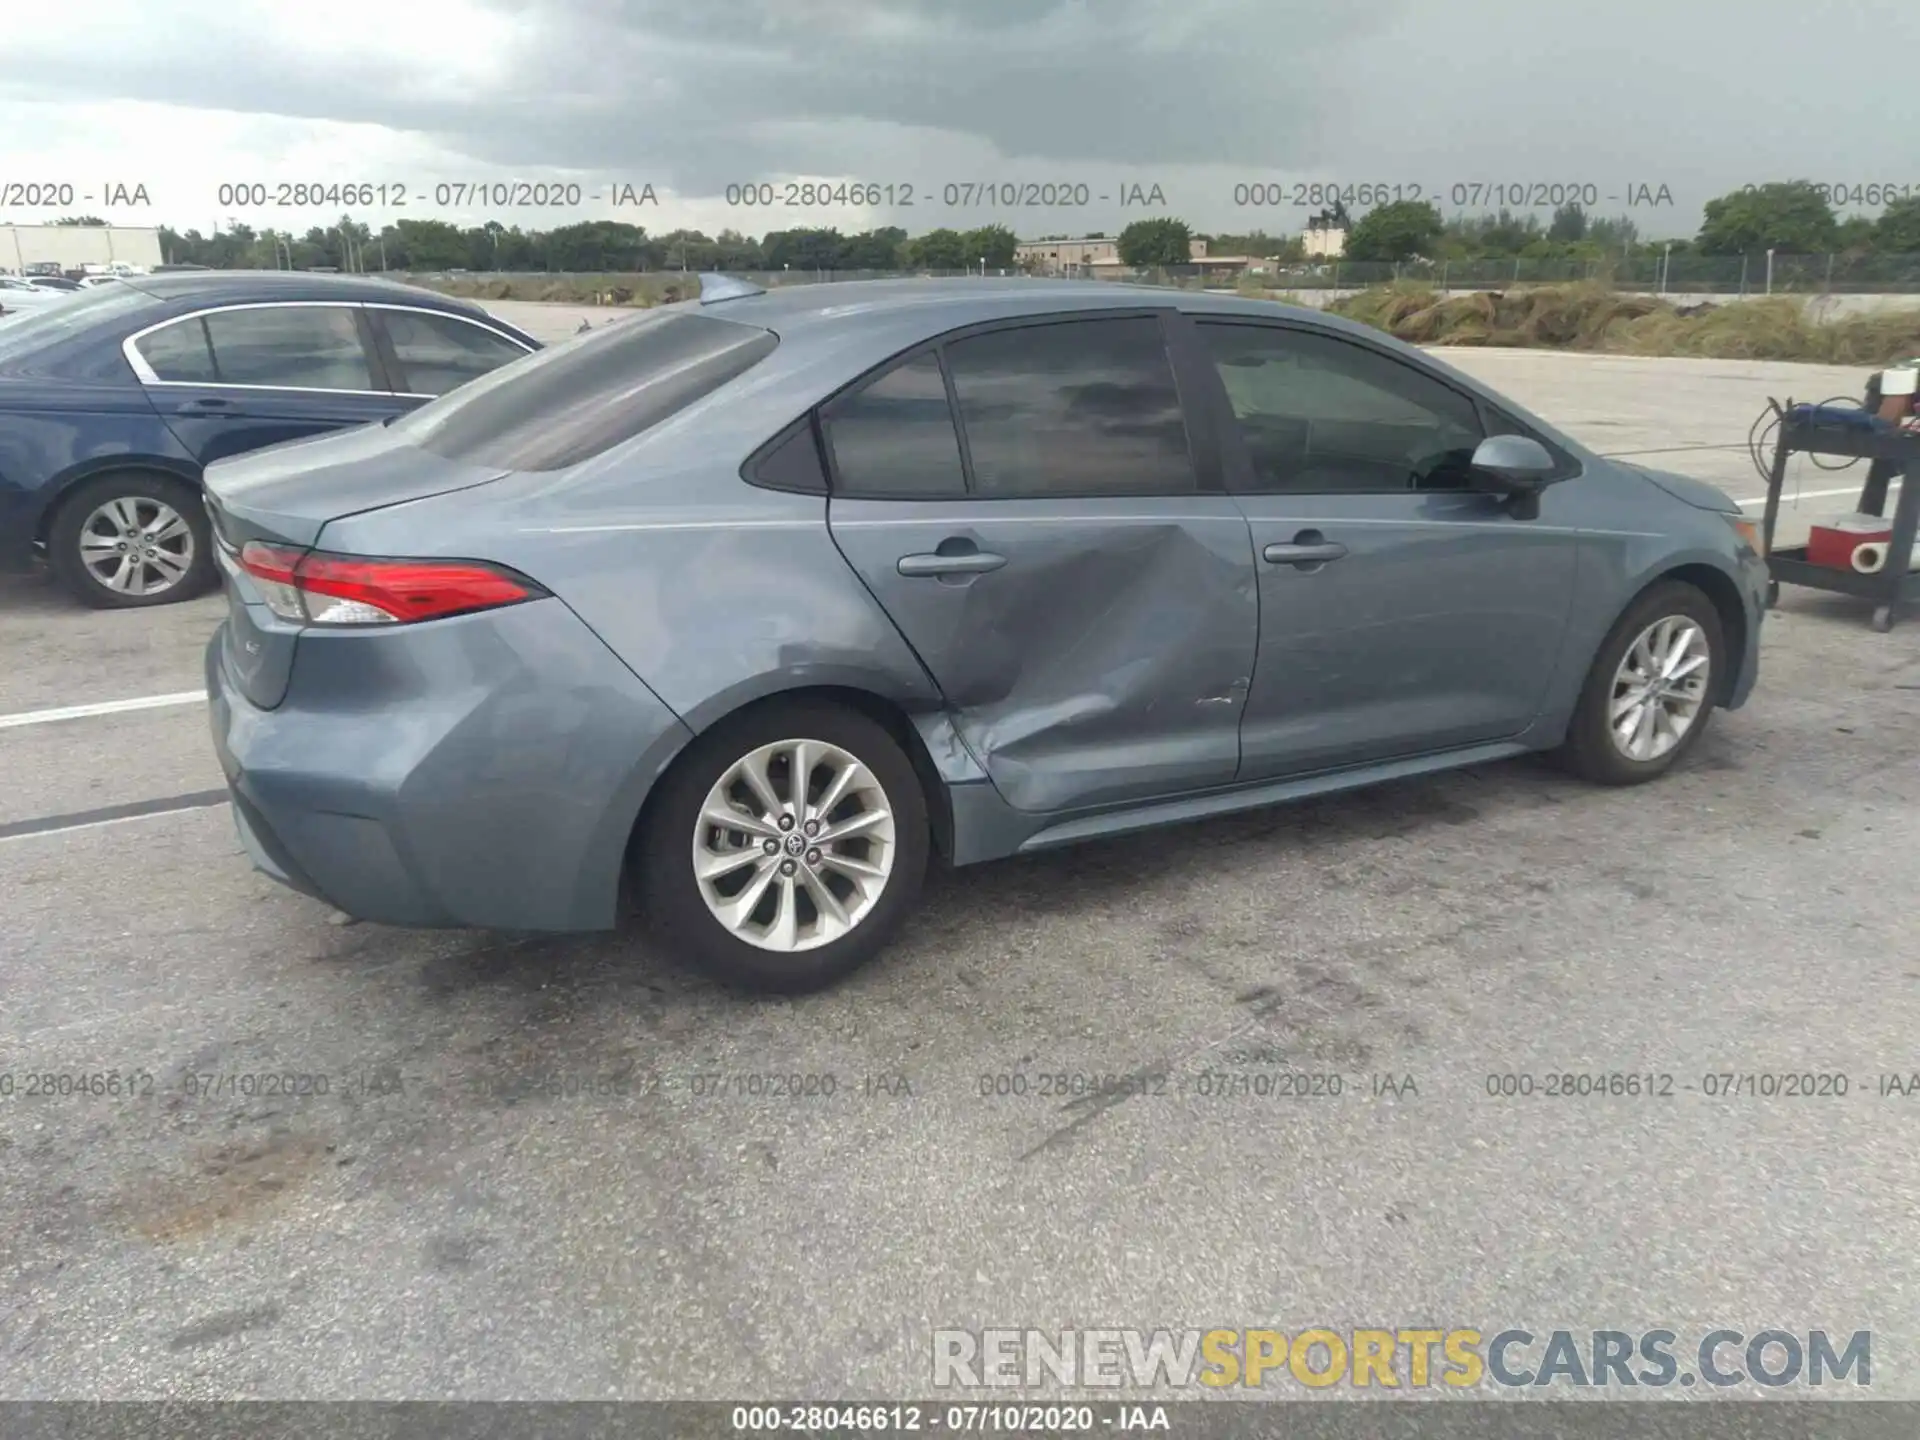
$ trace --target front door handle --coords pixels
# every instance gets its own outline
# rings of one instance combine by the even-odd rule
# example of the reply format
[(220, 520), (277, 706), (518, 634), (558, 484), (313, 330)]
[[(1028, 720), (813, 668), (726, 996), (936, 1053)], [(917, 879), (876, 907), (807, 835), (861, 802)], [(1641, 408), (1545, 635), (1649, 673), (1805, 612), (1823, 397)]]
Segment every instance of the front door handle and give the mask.
[(186, 401), (179, 408), (179, 413), (190, 415), (223, 414), (234, 414), (239, 412), (238, 402), (226, 398), (203, 397)]
[(1324, 564), (1344, 557), (1350, 552), (1344, 544), (1321, 540), (1316, 532), (1304, 532), (1291, 543), (1266, 545), (1261, 554), (1268, 563), (1300, 566)]
[(914, 578), (989, 573), (1007, 564), (1006, 556), (970, 549), (953, 553), (925, 553), (908, 555), (900, 558), (896, 567), (900, 576)]

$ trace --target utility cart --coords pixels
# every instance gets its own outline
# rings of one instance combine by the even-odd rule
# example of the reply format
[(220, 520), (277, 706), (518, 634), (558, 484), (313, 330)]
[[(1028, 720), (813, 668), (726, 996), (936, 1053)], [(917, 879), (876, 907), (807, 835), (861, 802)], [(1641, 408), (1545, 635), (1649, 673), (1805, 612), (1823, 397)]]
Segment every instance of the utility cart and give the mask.
[[(1770, 574), (1768, 605), (1776, 604), (1782, 583), (1849, 595), (1877, 603), (1871, 627), (1881, 634), (1891, 629), (1902, 604), (1920, 597), (1920, 577), (1911, 568), (1917, 521), (1920, 517), (1920, 432), (1870, 428), (1859, 424), (1836, 423), (1807, 414), (1811, 407), (1774, 405), (1781, 413), (1769, 479), (1762, 533)], [(1883, 566), (1871, 574), (1808, 561), (1806, 546), (1774, 549), (1773, 540), (1789, 458), (1794, 453), (1868, 459), (1869, 468), (1857, 506), (1858, 514), (1884, 516), (1890, 482), (1897, 474), (1903, 477)]]

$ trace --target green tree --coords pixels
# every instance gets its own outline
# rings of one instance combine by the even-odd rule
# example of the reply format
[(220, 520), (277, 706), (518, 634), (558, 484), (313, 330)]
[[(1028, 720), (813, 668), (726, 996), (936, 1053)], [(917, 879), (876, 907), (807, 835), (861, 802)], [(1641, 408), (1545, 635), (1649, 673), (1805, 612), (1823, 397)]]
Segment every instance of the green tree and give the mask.
[(1013, 266), (1016, 247), (1018, 243), (1015, 233), (1003, 225), (996, 224), (979, 228), (966, 233), (965, 244), (970, 263), (984, 263), (989, 269), (1007, 269)]
[(967, 251), (966, 236), (950, 228), (943, 228), (928, 233), (909, 242), (908, 251), (909, 263), (918, 268), (930, 270), (964, 270), (973, 262)]
[(1873, 248), (1887, 254), (1920, 254), (1920, 196), (1911, 196), (1889, 204), (1874, 223), (1872, 239)]
[(1602, 255), (1616, 256), (1631, 250), (1640, 243), (1637, 225), (1631, 220), (1623, 216), (1610, 219), (1595, 219), (1588, 222), (1586, 238)]
[(1873, 219), (1863, 216), (1852, 216), (1838, 222), (1835, 234), (1835, 249), (1855, 254), (1862, 254), (1872, 251), (1876, 246), (1877, 225)]
[[(1459, 217), (1445, 226), (1443, 237), (1450, 252), (1476, 257), (1512, 257), (1548, 238), (1539, 219), (1530, 213), (1518, 217), (1504, 207), (1495, 215), (1478, 215)], [(1432, 250), (1423, 248), (1415, 253), (1431, 255)], [(1405, 255), (1393, 257), (1399, 259), (1411, 258)]]
[(841, 259), (844, 239), (836, 229), (798, 229), (771, 233), (763, 241), (769, 269), (832, 270), (846, 268)]
[(846, 238), (841, 248), (841, 268), (865, 271), (883, 271), (898, 268), (900, 264), (900, 250), (907, 237), (905, 230), (897, 227), (883, 227)]
[(1136, 267), (1180, 266), (1192, 263), (1191, 232), (1183, 221), (1169, 217), (1136, 221), (1125, 227), (1117, 238), (1118, 257), (1123, 264)]
[(110, 222), (102, 218), (93, 216), (79, 216), (77, 217), (62, 217), (52, 222), (55, 226), (74, 227), (90, 227), (107, 228)]
[(1837, 242), (1837, 222), (1828, 202), (1812, 182), (1792, 180), (1745, 188), (1706, 202), (1703, 225), (1698, 236), (1698, 249), (1705, 254), (1733, 255), (1750, 254), (1772, 249), (1790, 253), (1811, 254), (1833, 250)]
[(1577, 203), (1570, 202), (1556, 209), (1546, 232), (1550, 240), (1563, 243), (1577, 243), (1586, 237), (1588, 222), (1584, 209)]
[(1430, 202), (1408, 200), (1381, 206), (1363, 215), (1349, 230), (1345, 251), (1346, 258), (1358, 261), (1402, 261), (1434, 253), (1445, 227), (1438, 211)]

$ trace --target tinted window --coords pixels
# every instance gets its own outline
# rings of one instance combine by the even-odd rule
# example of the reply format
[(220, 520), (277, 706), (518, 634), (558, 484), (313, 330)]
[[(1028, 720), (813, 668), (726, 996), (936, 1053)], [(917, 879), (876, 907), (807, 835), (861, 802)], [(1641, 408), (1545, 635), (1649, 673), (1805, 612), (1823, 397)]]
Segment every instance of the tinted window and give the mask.
[(218, 383), (244, 385), (327, 390), (371, 391), (377, 388), (359, 333), (353, 307), (327, 305), (270, 307), (212, 312), (204, 317)]
[(803, 416), (783, 437), (779, 437), (760, 453), (749, 468), (748, 477), (752, 483), (773, 489), (804, 493), (825, 494), (829, 489), (811, 419)]
[(1413, 368), (1370, 349), (1332, 337), (1279, 328), (1204, 322), (1198, 326), (1229, 397), (1252, 463), (1256, 491), (1310, 493), (1467, 488), (1471, 454), (1483, 436), (1476, 407), (1466, 396)]
[[(123, 283), (81, 291), (59, 302), (7, 319), (0, 327), (0, 359), (24, 355), (109, 322), (125, 321), (125, 327), (114, 332), (116, 340), (139, 325), (131, 318), (143, 310), (159, 309), (162, 302)], [(123, 365), (115, 345), (114, 364)]]
[(1075, 321), (990, 332), (953, 342), (946, 351), (972, 467), (974, 492), (983, 497), (1188, 493), (1198, 488), (1182, 412), (1159, 321), (1151, 317)]
[(544, 471), (572, 466), (635, 436), (714, 391), (772, 352), (779, 341), (769, 331), (692, 312), (665, 309), (616, 323), (539, 352), (522, 364), (500, 369), (425, 405), (393, 425), (411, 444), (447, 458), (506, 469)]
[(367, 313), (385, 329), (401, 371), (394, 378), (395, 388), (411, 394), (439, 396), (529, 353), (525, 348), (481, 326), (453, 316), (426, 312), (376, 309)]
[(219, 378), (203, 319), (196, 317), (154, 331), (135, 342), (135, 348), (160, 381), (215, 383)]
[(959, 447), (938, 358), (930, 352), (899, 365), (865, 387), (837, 402), (826, 414), (824, 428), (834, 459), (837, 493), (884, 497), (962, 495), (966, 488)]

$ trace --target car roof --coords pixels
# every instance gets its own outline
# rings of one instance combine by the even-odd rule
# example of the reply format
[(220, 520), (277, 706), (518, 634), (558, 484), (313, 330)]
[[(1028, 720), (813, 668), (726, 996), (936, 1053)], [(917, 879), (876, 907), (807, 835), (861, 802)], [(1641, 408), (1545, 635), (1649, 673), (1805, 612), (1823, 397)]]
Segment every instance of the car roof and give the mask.
[(973, 323), (1083, 310), (1173, 308), (1188, 312), (1296, 318), (1338, 332), (1365, 334), (1378, 341), (1380, 332), (1315, 308), (1242, 295), (1111, 281), (1016, 277), (974, 277), (843, 281), (777, 286), (763, 293), (710, 302), (688, 301), (677, 307), (776, 331), (784, 339), (801, 339), (818, 330), (843, 334), (864, 329), (893, 338), (921, 330), (927, 337)]
[(466, 314), (484, 315), (484, 309), (475, 303), (375, 276), (264, 270), (207, 270), (119, 276), (114, 278), (156, 298), (175, 303), (209, 304), (285, 300), (326, 300), (411, 303)]
[(1198, 316), (1262, 318), (1307, 324), (1321, 333), (1351, 337), (1379, 350), (1401, 353), (1430, 372), (1439, 370), (1456, 386), (1522, 418), (1577, 455), (1588, 454), (1579, 444), (1477, 379), (1375, 327), (1310, 306), (1225, 293), (1101, 280), (976, 277), (872, 280), (795, 284), (726, 299), (677, 302), (659, 309), (698, 314), (768, 330), (781, 337), (779, 347), (750, 374), (759, 378), (736, 397), (740, 404), (756, 404), (780, 424), (819, 403), (876, 368), (951, 331), (979, 323), (1083, 312), (1171, 309)]

